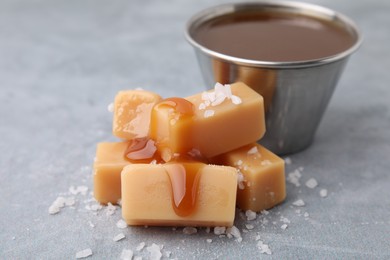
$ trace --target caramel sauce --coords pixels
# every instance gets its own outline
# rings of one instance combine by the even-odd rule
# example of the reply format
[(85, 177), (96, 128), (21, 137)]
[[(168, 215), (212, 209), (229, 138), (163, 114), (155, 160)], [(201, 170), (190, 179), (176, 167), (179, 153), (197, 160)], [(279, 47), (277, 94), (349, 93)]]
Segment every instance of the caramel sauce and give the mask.
[(175, 112), (180, 113), (180, 116), (193, 116), (194, 114), (194, 105), (189, 101), (183, 98), (177, 97), (171, 97), (173, 98), (168, 98), (161, 101), (157, 104), (154, 106), (167, 106), (173, 108)]
[(197, 196), (199, 187), (200, 173), (204, 165), (203, 163), (193, 162), (183, 162), (179, 163), (169, 163), (165, 164), (165, 168), (170, 180), (171, 185), (172, 199), (172, 204), (175, 212), (178, 216), (185, 217), (191, 215), (194, 211), (196, 207)]
[(157, 148), (156, 147), (153, 140), (152, 140), (148, 138), (138, 138), (130, 141), (128, 146), (124, 154), (125, 159), (126, 159), (133, 163), (150, 163), (154, 160), (158, 163), (162, 162), (161, 158), (158, 153), (156, 153)]
[(317, 59), (334, 55), (346, 50), (356, 42), (356, 37), (346, 29), (337, 23), (306, 15), (272, 11), (250, 10), (252, 11), (237, 11), (232, 14), (228, 14), (208, 20), (199, 26), (194, 36), (195, 40), (209, 49), (217, 52), (235, 57), (254, 60), (269, 61), (299, 61)]

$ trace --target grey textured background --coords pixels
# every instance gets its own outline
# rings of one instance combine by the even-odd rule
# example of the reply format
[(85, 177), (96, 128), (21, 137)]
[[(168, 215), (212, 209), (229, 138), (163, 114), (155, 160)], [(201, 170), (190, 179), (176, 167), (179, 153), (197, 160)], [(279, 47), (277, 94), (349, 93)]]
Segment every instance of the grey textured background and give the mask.
[[(0, 259), (71, 259), (81, 249), (92, 248), (94, 259), (118, 259), (123, 249), (128, 248), (146, 259), (149, 255), (146, 249), (138, 253), (135, 249), (140, 242), (164, 244), (163, 253), (171, 252), (170, 258), (187, 259), (291, 258), (310, 259), (316, 258), (339, 259), (390, 259), (390, 61), (390, 2), (386, 0), (338, 1), (324, 0), (312, 1), (340, 11), (353, 18), (362, 30), (365, 40), (363, 46), (351, 59), (331, 101), (312, 146), (303, 152), (289, 156), (293, 163), (287, 167), (287, 173), (303, 166), (301, 188), (287, 183), (288, 197), (283, 204), (271, 210), (269, 215), (258, 217), (256, 221), (246, 222), (238, 212), (235, 225), (242, 230), (247, 223), (253, 224), (255, 229), (242, 234), (243, 242), (218, 237), (201, 229), (194, 235), (184, 235), (181, 229), (161, 228), (136, 228), (118, 229), (115, 224), (121, 218), (119, 209), (111, 216), (107, 216), (104, 208), (96, 213), (86, 210), (91, 195), (75, 195), (76, 203), (74, 207), (65, 207), (58, 215), (48, 215), (48, 208), (59, 195), (70, 196), (68, 190), (71, 185), (85, 185), (92, 189), (91, 168), (97, 142), (116, 140), (111, 135), (111, 115), (106, 109), (118, 90), (139, 87), (155, 91), (164, 96), (185, 96), (201, 91), (204, 87), (193, 51), (184, 39), (183, 32), (186, 20), (195, 12), (223, 1), (171, 1), (35, 0), (1, 0), (0, 8)], [(255, 238), (258, 234), (274, 253), (270, 257), (259, 252)], [(311, 176), (317, 179), (319, 187), (310, 190), (304, 184)], [(299, 213), (292, 203), (301, 198), (307, 203)], [(111, 239), (121, 231), (127, 238), (117, 243)], [(321, 198), (318, 192), (322, 187), (328, 190), (328, 198)], [(290, 221), (286, 230), (279, 228), (284, 223), (282, 216)], [(213, 239), (212, 244), (205, 241), (209, 238)]]

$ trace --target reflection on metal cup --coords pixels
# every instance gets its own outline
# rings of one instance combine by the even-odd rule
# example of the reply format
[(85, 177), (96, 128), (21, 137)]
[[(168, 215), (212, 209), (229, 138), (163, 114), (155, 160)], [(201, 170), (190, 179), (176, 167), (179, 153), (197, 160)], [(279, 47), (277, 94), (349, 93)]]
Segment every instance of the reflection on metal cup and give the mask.
[[(260, 143), (279, 155), (294, 153), (303, 150), (311, 144), (320, 121), (349, 57), (360, 45), (362, 40), (359, 31), (352, 21), (343, 15), (322, 7), (310, 4), (295, 2), (258, 2), (254, 3), (245, 3), (221, 5), (207, 9), (192, 17), (188, 23), (186, 34), (187, 39), (194, 47), (204, 80), (207, 86), (211, 87), (217, 82), (225, 84), (241, 81), (253, 88), (264, 97), (266, 116), (266, 133)], [(354, 44), (349, 48), (335, 55), (312, 60), (292, 61), (282, 62), (251, 60), (239, 58), (216, 52), (201, 45), (193, 36), (200, 24), (215, 17), (253, 8), (282, 11), (317, 16), (340, 25), (354, 37)]]

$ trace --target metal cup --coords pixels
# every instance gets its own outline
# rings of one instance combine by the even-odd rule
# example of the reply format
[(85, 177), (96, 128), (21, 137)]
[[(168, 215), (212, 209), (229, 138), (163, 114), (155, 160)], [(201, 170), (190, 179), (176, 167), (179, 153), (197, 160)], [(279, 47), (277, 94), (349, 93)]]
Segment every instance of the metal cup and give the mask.
[[(227, 4), (209, 8), (195, 15), (189, 20), (186, 30), (186, 38), (194, 47), (203, 77), (208, 87), (213, 87), (216, 81), (225, 84), (241, 81), (250, 86), (264, 97), (266, 114), (266, 133), (260, 142), (269, 149), (280, 155), (293, 153), (303, 150), (311, 144), (320, 121), (349, 57), (361, 44), (361, 36), (355, 24), (347, 17), (332, 10), (315, 5), (297, 2), (264, 2)], [(265, 9), (269, 10), (296, 13), (317, 17), (342, 26), (355, 38), (355, 44), (348, 49), (335, 55), (314, 60), (308, 60), (289, 62), (275, 62), (243, 59), (216, 52), (203, 46), (192, 37), (201, 23), (213, 18), (243, 10)]]

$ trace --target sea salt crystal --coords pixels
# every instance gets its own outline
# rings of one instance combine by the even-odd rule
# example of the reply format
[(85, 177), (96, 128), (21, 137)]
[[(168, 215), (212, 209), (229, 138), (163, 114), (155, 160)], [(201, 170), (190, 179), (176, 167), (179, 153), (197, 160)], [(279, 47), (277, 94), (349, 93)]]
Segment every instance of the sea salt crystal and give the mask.
[(87, 186), (80, 186), (74, 187), (76, 186), (70, 186), (69, 188), (69, 192), (74, 195), (80, 194), (85, 195), (87, 194), (88, 188)]
[(61, 208), (65, 207), (68, 201), (68, 205), (69, 203), (69, 202), (66, 198), (59, 196), (61, 197), (57, 197), (56, 199), (49, 208), (48, 210), (49, 214), (56, 214), (60, 212)]
[(269, 160), (262, 160), (260, 164), (263, 166), (271, 165), (271, 161)]
[(263, 215), (269, 215), (269, 211), (265, 210), (262, 210), (260, 213)]
[(244, 176), (241, 171), (238, 170), (237, 173), (237, 178), (238, 188), (241, 190), (245, 189), (244, 178)]
[(205, 110), (204, 115), (205, 118), (212, 117), (215, 113), (215, 111), (213, 110)]
[(132, 260), (133, 256), (133, 251), (129, 249), (123, 249), (120, 257), (121, 260)]
[(281, 216), (280, 219), (281, 222), (286, 223), (290, 223), (290, 220), (288, 218)]
[(242, 103), (241, 97), (240, 99), (238, 96), (233, 95), (231, 98), (233, 104), (237, 105)]
[(115, 206), (110, 203), (109, 202), (106, 208), (106, 215), (109, 216), (114, 214), (116, 210), (116, 206)]
[(201, 110), (205, 110), (206, 108), (206, 107), (205, 103), (200, 103), (198, 109)]
[(82, 250), (76, 253), (76, 258), (79, 259), (88, 257), (92, 255), (93, 254), (91, 249), (89, 248)]
[(102, 205), (98, 204), (94, 204), (90, 206), (86, 209), (88, 209), (92, 211), (97, 211), (103, 208)]
[(249, 230), (251, 230), (255, 227), (253, 225), (249, 224), (245, 224), (245, 227)]
[(115, 104), (111, 103), (107, 106), (107, 110), (112, 113), (113, 111), (114, 113), (114, 105)]
[(127, 226), (127, 224), (124, 220), (120, 219), (116, 224), (117, 227), (121, 229), (125, 229)]
[(197, 233), (197, 229), (194, 227), (187, 227), (183, 228), (183, 233), (187, 235), (191, 235)]
[(323, 198), (327, 197), (328, 193), (329, 192), (325, 189), (321, 189), (319, 193), (322, 198)]
[(282, 226), (281, 224), (281, 229), (286, 230), (288, 226), (287, 224), (283, 224)]
[(226, 227), (214, 227), (214, 234), (216, 235), (220, 235), (225, 234), (226, 230)]
[(309, 217), (309, 213), (305, 212), (304, 215), (305, 218), (308, 218)]
[(239, 230), (236, 226), (232, 226), (232, 227), (227, 228), (226, 232), (227, 234), (232, 236), (237, 239), (238, 242), (241, 242), (242, 240), (241, 234)]
[(257, 154), (258, 152), (258, 148), (255, 146), (251, 148), (247, 153), (249, 155)]
[(312, 189), (318, 186), (318, 182), (313, 178), (311, 178), (305, 183), (308, 188)]
[(152, 245), (146, 248), (147, 250), (150, 254), (150, 259), (153, 260), (157, 260), (161, 259), (162, 255), (160, 246), (154, 243)]
[(212, 243), (212, 239), (206, 239), (207, 243)]
[(305, 202), (301, 199), (300, 199), (298, 200), (297, 200), (294, 202), (293, 203), (294, 206), (302, 207), (305, 206)]
[(248, 221), (255, 220), (256, 218), (256, 212), (249, 210), (248, 209), (245, 213), (246, 216)]
[(300, 171), (297, 168), (296, 170), (288, 174), (287, 181), (288, 181), (293, 184), (297, 187), (301, 186), (299, 181), (301, 177), (302, 176)]
[(91, 221), (88, 221), (89, 226), (92, 228), (96, 227), (95, 226)]
[(260, 253), (265, 254), (271, 255), (272, 253), (268, 245), (263, 243), (264, 242), (260, 240), (259, 242), (258, 240), (257, 246), (260, 251)]
[(293, 162), (292, 161), (290, 157), (285, 157), (287, 158), (284, 158), (285, 163), (288, 165), (289, 165)]
[(145, 246), (145, 242), (141, 242), (136, 248), (137, 251), (141, 251)]
[(117, 242), (125, 238), (125, 235), (122, 233), (121, 233), (117, 235), (113, 238), (113, 241)]

